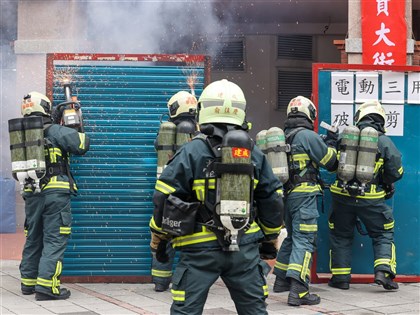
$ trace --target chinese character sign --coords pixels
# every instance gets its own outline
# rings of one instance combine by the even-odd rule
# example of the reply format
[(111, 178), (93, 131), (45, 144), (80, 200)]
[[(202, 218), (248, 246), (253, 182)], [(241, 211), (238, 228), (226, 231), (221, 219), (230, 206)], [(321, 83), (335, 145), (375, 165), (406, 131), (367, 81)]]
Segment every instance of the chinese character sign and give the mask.
[(355, 99), (357, 103), (362, 103), (370, 100), (374, 100), (379, 98), (379, 82), (378, 78), (379, 76), (377, 72), (366, 73), (364, 72), (357, 72), (355, 76), (356, 77), (355, 90), (356, 90)]
[(362, 24), (362, 35), (363, 57), (363, 64), (384, 65), (406, 65), (407, 33), (405, 18), (405, 0), (361, 0)]
[(407, 87), (407, 103), (412, 104), (420, 104), (420, 73), (418, 72), (413, 72), (408, 74)]
[(331, 97), (333, 103), (353, 103), (354, 95), (354, 77), (352, 72), (333, 72), (331, 75)]
[(404, 104), (405, 77), (405, 72), (394, 72), (388, 71), (390, 72), (382, 72), (382, 103), (387, 103)]
[(386, 114), (386, 118), (385, 125), (386, 135), (391, 136), (403, 136), (404, 134), (404, 106), (398, 105), (382, 105), (385, 110)]

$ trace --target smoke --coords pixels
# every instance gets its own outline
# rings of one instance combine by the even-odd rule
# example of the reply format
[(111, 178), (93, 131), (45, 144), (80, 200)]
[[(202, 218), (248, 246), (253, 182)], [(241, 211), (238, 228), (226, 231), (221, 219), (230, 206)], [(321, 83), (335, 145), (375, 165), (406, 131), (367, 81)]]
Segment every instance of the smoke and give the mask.
[(87, 40), (93, 44), (92, 48), (97, 52), (138, 53), (168, 53), (172, 54), (176, 53), (213, 54), (217, 52), (220, 41), (218, 39), (228, 31), (227, 24), (220, 21), (220, 12), (214, 6), (212, 1), (90, 1), (86, 3), (86, 10), (88, 17)]

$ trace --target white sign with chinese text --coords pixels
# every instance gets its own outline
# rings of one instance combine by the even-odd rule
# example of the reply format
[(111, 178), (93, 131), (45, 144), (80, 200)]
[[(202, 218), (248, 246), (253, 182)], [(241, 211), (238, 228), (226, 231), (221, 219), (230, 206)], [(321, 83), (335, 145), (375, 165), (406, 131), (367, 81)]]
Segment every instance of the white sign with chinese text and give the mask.
[(340, 132), (342, 132), (344, 128), (348, 125), (353, 125), (353, 120), (354, 114), (353, 109), (353, 105), (333, 104), (331, 104), (331, 125), (337, 125), (339, 129)]
[(420, 105), (420, 72), (410, 72), (409, 74), (408, 72), (407, 89), (407, 103), (410, 104), (416, 104)]
[(331, 72), (331, 103), (353, 103), (354, 97), (354, 77), (353, 72)]
[(355, 101), (358, 103), (362, 103), (371, 100), (378, 100), (379, 96), (379, 74), (376, 72), (357, 72), (355, 76)]
[(398, 104), (395, 104), (391, 105), (382, 105), (385, 110), (386, 114), (386, 118), (385, 125), (386, 135), (393, 136), (403, 136), (404, 134), (404, 106), (402, 106)]
[(382, 72), (382, 104), (404, 104), (405, 77), (405, 72)]

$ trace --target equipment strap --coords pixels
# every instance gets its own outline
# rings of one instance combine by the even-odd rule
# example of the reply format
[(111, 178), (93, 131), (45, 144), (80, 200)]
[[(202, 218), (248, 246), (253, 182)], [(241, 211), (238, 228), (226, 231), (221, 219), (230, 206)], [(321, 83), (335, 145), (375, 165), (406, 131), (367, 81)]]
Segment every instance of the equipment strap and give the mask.
[(282, 145), (284, 146), (277, 145), (279, 146), (269, 148), (264, 150), (264, 153), (275, 152), (289, 152), (290, 148), (289, 145)]
[(158, 150), (174, 150), (176, 146), (177, 145), (157, 145), (156, 148)]
[(15, 149), (25, 148), (25, 143), (17, 143), (19, 144), (10, 145), (10, 150)]
[(252, 164), (234, 163), (225, 164), (227, 163), (214, 162), (214, 170), (217, 175), (226, 174), (226, 173), (235, 174), (242, 174), (246, 175), (253, 176), (254, 172), (254, 167)]
[(375, 148), (360, 148), (359, 146), (358, 151), (361, 152), (369, 152), (376, 153), (379, 151)]
[(346, 151), (347, 149), (352, 150), (358, 151), (358, 146), (350, 146), (352, 145), (341, 144), (340, 147), (340, 151)]

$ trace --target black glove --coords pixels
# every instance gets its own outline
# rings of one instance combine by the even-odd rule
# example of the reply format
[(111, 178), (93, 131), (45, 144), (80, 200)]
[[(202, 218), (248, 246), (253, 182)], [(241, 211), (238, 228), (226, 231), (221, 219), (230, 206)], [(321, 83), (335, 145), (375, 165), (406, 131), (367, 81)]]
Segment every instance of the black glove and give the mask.
[(393, 183), (391, 184), (385, 184), (384, 183), (383, 188), (386, 194), (385, 197), (386, 201), (387, 200), (393, 197), (393, 196), (395, 192), (395, 187)]
[(264, 260), (267, 260), (276, 259), (278, 250), (277, 249), (274, 243), (274, 241), (265, 241), (259, 244), (259, 248), (260, 258)]
[(166, 251), (167, 246), (168, 242), (167, 240), (161, 240), (156, 250), (156, 259), (161, 263), (165, 263), (169, 261), (169, 257)]
[(323, 138), (324, 142), (329, 146), (336, 148), (338, 139), (338, 131), (336, 132), (327, 131), (326, 137), (325, 135)]

